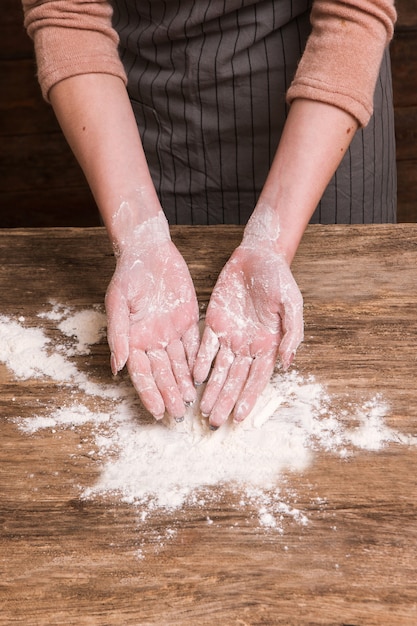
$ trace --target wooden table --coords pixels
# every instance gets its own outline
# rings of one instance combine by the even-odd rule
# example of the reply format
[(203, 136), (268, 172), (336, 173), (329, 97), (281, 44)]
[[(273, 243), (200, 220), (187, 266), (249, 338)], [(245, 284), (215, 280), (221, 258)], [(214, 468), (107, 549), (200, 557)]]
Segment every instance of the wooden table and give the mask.
[[(95, 460), (76, 451), (82, 433), (70, 429), (53, 438), (49, 430), (31, 437), (21, 432), (11, 420), (15, 415), (30, 416), (37, 406), (50, 401), (57, 392), (56, 384), (41, 379), (20, 382), (1, 364), (0, 369), (0, 507), (1, 535), (0, 624), (49, 625), (224, 625), (291, 624), (417, 625), (417, 447), (391, 444), (379, 452), (360, 452), (349, 460), (319, 452), (306, 470), (289, 477), (298, 494), (298, 507), (308, 515), (309, 525), (286, 524), (283, 534), (262, 532), (253, 524), (241, 523), (246, 514), (225, 502), (208, 511), (213, 526), (196, 509), (180, 511), (180, 530), (174, 539), (141, 560), (137, 558), (138, 532), (133, 507), (116, 501), (80, 501), (76, 485), (91, 483), (100, 471)], [(292, 268), (305, 299), (305, 341), (297, 355), (295, 367), (302, 375), (312, 374), (334, 394), (347, 394), (354, 400), (381, 393), (390, 405), (387, 424), (409, 435), (417, 434), (416, 362), (417, 354), (417, 225), (406, 224), (393, 226), (309, 226)], [(115, 264), (104, 230), (95, 228), (0, 231), (1, 313), (38, 324), (36, 316), (43, 304), (52, 299), (78, 309), (101, 304)], [(219, 270), (241, 237), (240, 227), (174, 227), (172, 236), (189, 264), (201, 303), (206, 303)], [(106, 341), (94, 346), (85, 362), (103, 382), (111, 382)], [(149, 540), (172, 523), (172, 516), (162, 512), (150, 521)]]

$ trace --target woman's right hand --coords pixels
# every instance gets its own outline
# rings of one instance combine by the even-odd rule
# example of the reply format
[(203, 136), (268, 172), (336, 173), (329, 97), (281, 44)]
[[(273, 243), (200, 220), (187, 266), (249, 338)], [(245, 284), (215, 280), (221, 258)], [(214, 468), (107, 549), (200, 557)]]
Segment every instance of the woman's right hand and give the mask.
[(179, 421), (185, 414), (185, 405), (193, 403), (196, 398), (196, 390), (190, 373), (199, 347), (198, 306), (194, 286), (186, 263), (169, 236), (168, 224), (164, 224), (165, 218), (156, 217), (150, 219), (135, 230), (132, 236), (117, 256), (117, 265), (106, 294), (106, 308), (108, 324), (108, 340), (111, 351), (111, 364), (114, 375), (126, 364), (133, 384), (147, 410), (157, 419), (161, 419), (165, 412)]

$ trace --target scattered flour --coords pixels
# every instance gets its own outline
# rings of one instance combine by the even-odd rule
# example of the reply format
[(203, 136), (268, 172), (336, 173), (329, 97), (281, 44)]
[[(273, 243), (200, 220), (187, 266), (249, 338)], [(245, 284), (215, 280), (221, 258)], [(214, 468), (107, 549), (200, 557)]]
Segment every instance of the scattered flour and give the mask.
[(54, 410), (48, 416), (35, 416), (32, 418), (26, 418), (19, 420), (19, 426), (22, 431), (29, 434), (34, 433), (40, 430), (47, 428), (55, 429), (59, 427), (69, 427), (73, 428), (79, 426), (89, 423), (101, 424), (108, 423), (112, 415), (106, 412), (94, 411), (81, 404), (72, 404), (67, 407), (60, 407)]
[(41, 328), (24, 328), (21, 323), (2, 316), (0, 320), (0, 337), (1, 353), (0, 358), (14, 373), (17, 378), (24, 379), (35, 378), (46, 376), (58, 381), (69, 382), (78, 374), (76, 367), (56, 352), (51, 354), (46, 354), (46, 347), (49, 341)]
[(58, 325), (58, 329), (67, 336), (76, 338), (77, 342), (75, 349), (76, 353), (81, 354), (89, 354), (91, 345), (99, 343), (105, 337), (106, 321), (106, 317), (104, 313), (97, 310), (83, 310), (65, 319)]
[(38, 313), (39, 318), (57, 322), (60, 322), (57, 327), (65, 336), (78, 340), (73, 348), (67, 350), (67, 357), (73, 353), (80, 354), (89, 354), (91, 345), (98, 343), (106, 336), (106, 315), (99, 306), (92, 309), (84, 309), (73, 314), (69, 308), (55, 301), (51, 301), (49, 310)]
[(62, 304), (54, 300), (50, 300), (48, 304), (50, 308), (44, 311), (39, 312), (37, 315), (40, 319), (44, 319), (54, 321), (60, 321), (65, 318), (71, 315), (71, 311), (69, 307)]
[[(115, 385), (101, 385), (91, 382), (86, 374), (78, 370), (76, 365), (67, 358), (76, 352), (72, 347), (68, 349), (61, 345), (54, 344), (42, 328), (25, 327), (23, 318), (18, 321), (5, 316), (0, 316), (0, 343), (1, 347), (0, 362), (4, 363), (14, 374), (18, 379), (27, 380), (33, 378), (49, 378), (58, 383), (78, 388), (89, 395), (116, 398), (121, 394)], [(80, 335), (73, 334), (79, 345), (77, 337), (83, 334), (81, 330)]]
[[(57, 340), (48, 338), (45, 329), (26, 327), (23, 319), (0, 317), (0, 359), (18, 379), (47, 378), (82, 394), (81, 401), (48, 407), (46, 414), (14, 419), (23, 433), (32, 434), (44, 429), (76, 428), (90, 423), (95, 443), (95, 454), (102, 462), (102, 472), (96, 484), (82, 488), (82, 498), (92, 498), (100, 496), (115, 497), (136, 507), (139, 519), (144, 524), (150, 514), (161, 509), (173, 511), (190, 506), (206, 509), (209, 504), (220, 500), (232, 491), (237, 497), (240, 510), (249, 508), (258, 521), (259, 526), (283, 532), (283, 522), (289, 518), (302, 525), (308, 522), (306, 515), (294, 505), (296, 497), (281, 478), (284, 472), (304, 470), (310, 465), (316, 452), (321, 451), (345, 457), (359, 450), (377, 451), (391, 442), (415, 446), (415, 439), (387, 427), (384, 421), (389, 408), (382, 398), (376, 397), (363, 404), (342, 412), (335, 408), (335, 400), (313, 378), (303, 379), (296, 371), (275, 374), (249, 417), (238, 427), (229, 422), (215, 432), (209, 430), (207, 422), (195, 408), (190, 408), (182, 424), (167, 420), (157, 422), (145, 414), (131, 385), (120, 380), (110, 385), (99, 385), (77, 369), (71, 358), (79, 353), (88, 354), (90, 345), (103, 339), (104, 314), (98, 309), (76, 312), (53, 302), (51, 312), (39, 314), (39, 318), (59, 322), (58, 328), (73, 344), (64, 348)], [(87, 400), (91, 395), (99, 399), (100, 409), (92, 410)], [(214, 523), (209, 516), (206, 523)]]

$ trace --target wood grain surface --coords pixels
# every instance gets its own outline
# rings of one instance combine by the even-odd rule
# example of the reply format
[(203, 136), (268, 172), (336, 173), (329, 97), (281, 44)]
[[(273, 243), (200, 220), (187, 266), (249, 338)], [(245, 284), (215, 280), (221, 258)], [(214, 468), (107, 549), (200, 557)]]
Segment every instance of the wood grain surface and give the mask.
[[(347, 460), (318, 451), (307, 469), (286, 478), (299, 496), (297, 506), (309, 516), (306, 527), (287, 521), (281, 534), (262, 531), (233, 500), (233, 493), (207, 511), (185, 507), (175, 515), (176, 537), (159, 548), (158, 539), (173, 522), (172, 514), (160, 512), (139, 533), (133, 508), (117, 501), (79, 500), (78, 484), (90, 485), (101, 471), (93, 456), (79, 453), (80, 442), (90, 437), (88, 426), (61, 431), (59, 438), (48, 429), (30, 436), (19, 431), (12, 419), (17, 415), (30, 417), (38, 407), (59, 399), (62, 391), (57, 383), (41, 379), (18, 381), (6, 367), (0, 364), (0, 625), (194, 626), (213, 624), (236, 626), (317, 624), (334, 625), (415, 625), (417, 621), (417, 448), (393, 444), (378, 452), (359, 452)], [(305, 338), (293, 367), (303, 375), (314, 375), (333, 395), (356, 402), (379, 393), (390, 403), (386, 423), (406, 434), (417, 435), (416, 367), (417, 351), (417, 225), (407, 224), (392, 226), (309, 226), (292, 267), (305, 300)], [(78, 309), (101, 304), (115, 263), (103, 228), (0, 230), (1, 315), (24, 316), (28, 323), (39, 324), (38, 312), (52, 299)], [(203, 310), (220, 269), (241, 238), (241, 227), (173, 227), (173, 237), (190, 266)], [(112, 382), (106, 341), (92, 346), (92, 353), (78, 362), (103, 383)], [(149, 547), (145, 558), (139, 560), (137, 553), (145, 538)], [(207, 524), (207, 514), (215, 523)]]

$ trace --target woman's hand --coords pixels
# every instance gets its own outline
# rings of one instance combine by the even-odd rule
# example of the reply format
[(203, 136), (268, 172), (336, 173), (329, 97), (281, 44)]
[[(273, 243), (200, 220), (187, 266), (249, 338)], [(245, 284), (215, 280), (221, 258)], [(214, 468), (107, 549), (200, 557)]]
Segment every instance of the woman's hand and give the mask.
[(190, 372), (199, 346), (198, 313), (197, 299), (189, 271), (183, 258), (171, 240), (167, 229), (155, 229), (155, 225), (149, 224), (157, 218), (140, 227), (118, 256), (116, 269), (106, 294), (106, 309), (108, 321), (108, 340), (111, 351), (112, 370), (115, 375), (126, 363), (133, 384), (147, 410), (159, 420), (166, 413), (179, 420), (185, 415), (185, 404), (193, 403), (196, 398), (196, 392)]
[(214, 362), (200, 405), (201, 412), (209, 417), (210, 425), (214, 428), (220, 426), (233, 411), (234, 421), (240, 422), (248, 415), (272, 374), (278, 355), (284, 367), (288, 367), (303, 336), (303, 304), (302, 297), (285, 258), (279, 251), (274, 240), (269, 236), (259, 237), (252, 220), (247, 227), (248, 235), (234, 252), (220, 274), (209, 303), (206, 316), (206, 325), (193, 372), (194, 378), (197, 383), (206, 379)]

